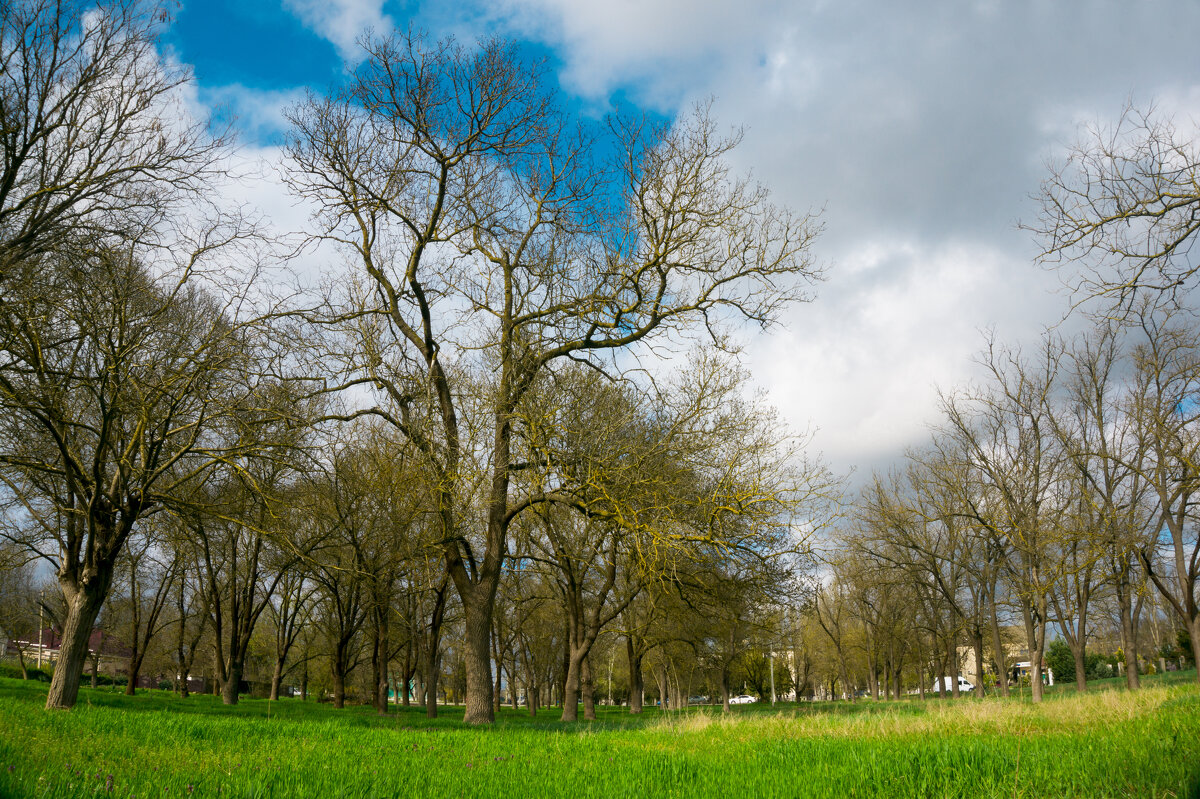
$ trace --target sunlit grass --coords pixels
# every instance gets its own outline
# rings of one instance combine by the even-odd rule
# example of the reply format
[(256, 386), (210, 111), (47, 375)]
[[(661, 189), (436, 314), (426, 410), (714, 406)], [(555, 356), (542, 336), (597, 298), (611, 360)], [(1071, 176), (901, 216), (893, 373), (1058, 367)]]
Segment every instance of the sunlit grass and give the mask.
[(177, 698), (155, 691), (131, 699), (99, 690), (82, 692), (80, 706), (67, 714), (42, 711), (45, 687), (0, 679), (0, 797), (146, 796), (349, 797), (406, 796), (850, 796), (1200, 796), (1200, 694), (1193, 685), (1153, 685), (1137, 693), (1117, 691), (1057, 695), (1040, 705), (998, 699), (793, 706), (753, 706), (726, 716), (713, 707), (665, 715), (651, 709), (641, 719), (604, 707), (598, 723), (562, 726), (552, 708), (535, 719), (506, 709), (494, 729), (464, 728), (460, 710), (449, 708), (433, 723), (415, 708), (379, 719), (369, 707), (337, 710), (310, 702), (249, 700), (229, 709), (212, 697)]

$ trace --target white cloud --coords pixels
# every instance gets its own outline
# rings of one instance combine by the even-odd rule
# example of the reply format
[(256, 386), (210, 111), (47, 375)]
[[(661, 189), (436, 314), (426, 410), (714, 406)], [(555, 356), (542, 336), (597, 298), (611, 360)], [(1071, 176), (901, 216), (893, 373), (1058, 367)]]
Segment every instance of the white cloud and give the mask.
[(207, 88), (200, 92), (204, 102), (209, 108), (222, 110), (233, 116), (241, 138), (251, 142), (276, 141), (290, 129), (290, 123), (286, 117), (286, 111), (303, 100), (306, 94), (304, 89), (267, 90), (251, 88), (238, 84), (231, 84)]
[(350, 62), (357, 62), (359, 58), (356, 42), (365, 31), (371, 29), (378, 33), (386, 32), (395, 27), (394, 20), (383, 11), (383, 0), (284, 0), (284, 6), (296, 16), (305, 25), (318, 35), (334, 44), (343, 58)]
[(828, 454), (836, 470), (883, 465), (906, 448), (926, 440), (928, 425), (937, 421), (937, 388), (952, 390), (978, 374), (972, 358), (983, 348), (983, 330), (994, 327), (1003, 341), (1022, 342), (1035, 340), (1043, 325), (1057, 322), (1061, 299), (1052, 294), (1053, 277), (978, 240), (927, 245), (906, 240), (878, 240), (848, 251), (819, 300), (793, 310), (779, 330), (763, 335), (749, 347), (753, 374), (796, 428), (812, 423), (820, 429), (814, 442)]

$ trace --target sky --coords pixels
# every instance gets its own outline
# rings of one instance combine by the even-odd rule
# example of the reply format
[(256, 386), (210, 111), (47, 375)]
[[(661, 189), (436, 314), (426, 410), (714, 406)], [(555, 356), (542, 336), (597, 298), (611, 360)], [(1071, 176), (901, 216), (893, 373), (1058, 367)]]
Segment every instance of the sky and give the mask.
[[(755, 381), (796, 429), (814, 429), (814, 443), (835, 470), (864, 476), (897, 460), (906, 447), (920, 445), (937, 419), (937, 390), (952, 390), (979, 375), (974, 360), (989, 329), (1004, 343), (1032, 343), (1047, 326), (1078, 327), (1062, 284), (1068, 275), (1037, 265), (1038, 243), (1019, 224), (1036, 221), (1038, 185), (1089, 125), (1110, 125), (1128, 103), (1156, 108), (1186, 130), (1200, 122), (1200, 4), (1190, 0), (943, 0), (932, 2), (740, 0), (512, 0), (429, 2), (370, 0), (182, 0), (165, 43), (171, 57), (193, 68), (197, 101), (219, 115), (236, 119), (244, 159), (271, 164), (288, 126), (283, 111), (310, 90), (324, 92), (360, 59), (355, 41), (366, 30), (415, 29), (468, 42), (493, 35), (516, 40), (528, 53), (545, 57), (570, 105), (584, 115), (600, 116), (619, 103), (668, 118), (710, 98), (720, 123), (744, 128), (744, 139), (732, 160), (771, 188), (774, 200), (799, 211), (820, 210), (825, 227), (813, 253), (829, 273), (814, 302), (791, 308), (776, 327), (745, 338), (745, 359)], [(305, 217), (276, 182), (261, 180), (245, 186), (246, 197), (284, 229), (303, 228)]]

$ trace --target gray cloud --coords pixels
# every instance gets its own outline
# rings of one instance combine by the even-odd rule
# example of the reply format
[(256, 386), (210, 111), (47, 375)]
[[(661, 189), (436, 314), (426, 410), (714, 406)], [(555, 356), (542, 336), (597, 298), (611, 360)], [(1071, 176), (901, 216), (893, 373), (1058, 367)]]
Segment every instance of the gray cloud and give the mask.
[[(1035, 266), (1036, 243), (1015, 224), (1037, 213), (1031, 200), (1050, 160), (1075, 136), (1080, 123), (1114, 119), (1130, 97), (1143, 104), (1156, 97), (1164, 110), (1200, 116), (1200, 4), (1184, 0), (1157, 2), (1054, 2), (1034, 0), (923, 3), (688, 0), (497, 0), (424, 8), (417, 22), (438, 35), (497, 33), (536, 39), (554, 48), (564, 62), (560, 78), (566, 89), (602, 106), (616, 89), (645, 104), (671, 111), (712, 95), (721, 120), (746, 126), (745, 141), (734, 157), (772, 187), (778, 200), (799, 209), (824, 206), (827, 231), (818, 244), (818, 256), (833, 269), (815, 304), (794, 308), (781, 327), (749, 342), (754, 375), (795, 425), (820, 427), (817, 441), (837, 468), (884, 465), (907, 444), (919, 442), (935, 415), (935, 386), (951, 387), (974, 376), (971, 357), (983, 343), (978, 330), (992, 326), (1005, 341), (1030, 341), (1067, 310), (1057, 276)], [(365, 18), (384, 19), (379, 2), (341, 0)], [(309, 0), (288, 0), (315, 24), (320, 20)], [(349, 36), (340, 26), (330, 36), (343, 44)]]

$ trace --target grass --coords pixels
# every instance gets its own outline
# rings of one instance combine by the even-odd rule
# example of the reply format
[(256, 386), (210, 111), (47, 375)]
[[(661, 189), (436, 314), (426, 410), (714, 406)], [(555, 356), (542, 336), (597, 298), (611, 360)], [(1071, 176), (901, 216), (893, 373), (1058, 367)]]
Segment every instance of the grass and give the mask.
[(1040, 705), (1000, 699), (740, 708), (728, 718), (710, 708), (666, 715), (650, 709), (640, 718), (603, 707), (598, 722), (565, 727), (550, 710), (536, 719), (505, 709), (493, 729), (466, 728), (452, 707), (433, 723), (415, 709), (378, 719), (369, 708), (334, 709), (310, 703), (246, 699), (233, 709), (206, 695), (181, 700), (165, 692), (148, 692), (135, 697), (83, 689), (78, 708), (68, 713), (43, 712), (45, 686), (0, 678), (0, 797), (219, 797), (582, 796), (964, 796), (1143, 796), (1200, 798), (1200, 691), (1193, 685), (1157, 680), (1141, 691), (1099, 690), (1081, 696), (1057, 692)]

